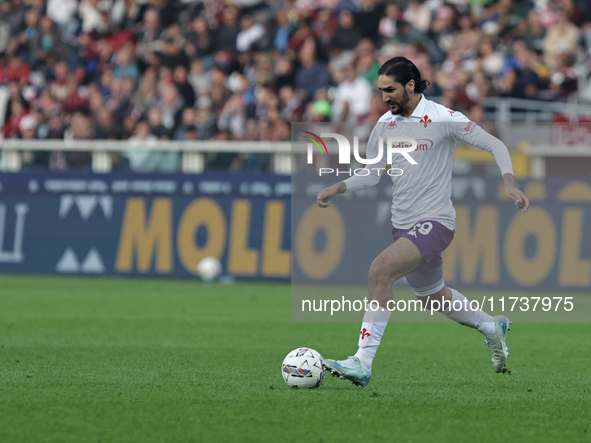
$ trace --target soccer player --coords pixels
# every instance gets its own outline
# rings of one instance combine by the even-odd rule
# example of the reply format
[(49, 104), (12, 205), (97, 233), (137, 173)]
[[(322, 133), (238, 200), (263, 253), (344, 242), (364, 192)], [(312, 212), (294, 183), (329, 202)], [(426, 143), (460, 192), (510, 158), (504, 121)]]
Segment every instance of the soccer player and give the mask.
[[(529, 199), (515, 186), (511, 158), (505, 144), (485, 131), (462, 114), (426, 99), (422, 94), (430, 82), (421, 78), (420, 72), (411, 61), (403, 57), (396, 57), (384, 63), (379, 70), (378, 87), (391, 110), (380, 118), (369, 138), (366, 158), (378, 157), (379, 143), (387, 139), (388, 133), (404, 135), (431, 127), (432, 148), (408, 153), (418, 164), (411, 164), (401, 155), (393, 156), (391, 168), (407, 164), (401, 176), (393, 176), (392, 218), (394, 243), (385, 249), (372, 263), (369, 270), (369, 299), (378, 301), (380, 308), (375, 312), (369, 310), (365, 312), (359, 337), (357, 354), (344, 360), (325, 359), (325, 366), (333, 374), (364, 387), (370, 382), (372, 364), (391, 314), (387, 307), (388, 301), (392, 300), (392, 284), (404, 275), (425, 309), (432, 307), (452, 320), (475, 329), (482, 334), (492, 353), (492, 366), (497, 373), (504, 372), (508, 354), (505, 341), (510, 321), (503, 315), (493, 317), (481, 310), (474, 310), (464, 295), (444, 284), (441, 254), (452, 241), (455, 230), (455, 212), (451, 200), (451, 183), (453, 155), (457, 141), (462, 141), (491, 153), (502, 173), (506, 195), (523, 213), (529, 208)], [(353, 192), (376, 185), (382, 176), (375, 171), (386, 167), (387, 156), (383, 154), (379, 163), (366, 166), (371, 172), (353, 176), (321, 191), (317, 196), (318, 207), (327, 208), (332, 197), (347, 192)]]

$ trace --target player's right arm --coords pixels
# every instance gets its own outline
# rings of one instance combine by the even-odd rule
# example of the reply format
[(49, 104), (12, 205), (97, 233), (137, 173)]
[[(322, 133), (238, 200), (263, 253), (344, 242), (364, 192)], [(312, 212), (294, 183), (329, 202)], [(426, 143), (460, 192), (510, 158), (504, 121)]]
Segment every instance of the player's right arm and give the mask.
[[(375, 186), (379, 181), (381, 177), (381, 172), (383, 172), (387, 165), (387, 157), (385, 153), (385, 146), (382, 147), (382, 155), (377, 163), (368, 165), (363, 169), (369, 172), (362, 172), (336, 184), (324, 189), (317, 194), (317, 203), (319, 207), (325, 208), (330, 205), (329, 201), (335, 196), (347, 192), (353, 192)], [(379, 152), (380, 135), (384, 133), (383, 128), (384, 123), (378, 122), (371, 132), (368, 142), (366, 152), (366, 158), (372, 159), (377, 157)], [(350, 165), (344, 165), (348, 168)]]
[(326, 208), (330, 206), (330, 199), (339, 194), (346, 193), (347, 187), (344, 181), (341, 181), (329, 187), (324, 189), (318, 193), (317, 198), (317, 202), (318, 206), (322, 208)]

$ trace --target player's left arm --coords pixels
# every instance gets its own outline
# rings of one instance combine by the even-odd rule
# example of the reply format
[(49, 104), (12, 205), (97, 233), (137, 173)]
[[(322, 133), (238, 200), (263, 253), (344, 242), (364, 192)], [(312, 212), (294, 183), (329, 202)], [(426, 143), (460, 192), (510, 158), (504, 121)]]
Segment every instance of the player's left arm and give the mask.
[(455, 127), (453, 131), (456, 140), (461, 140), (487, 152), (492, 154), (503, 176), (504, 187), (507, 197), (513, 201), (518, 209), (525, 213), (529, 207), (529, 200), (525, 194), (516, 187), (515, 183), (511, 158), (508, 148), (502, 141), (490, 134), (472, 121), (467, 124), (454, 124)]

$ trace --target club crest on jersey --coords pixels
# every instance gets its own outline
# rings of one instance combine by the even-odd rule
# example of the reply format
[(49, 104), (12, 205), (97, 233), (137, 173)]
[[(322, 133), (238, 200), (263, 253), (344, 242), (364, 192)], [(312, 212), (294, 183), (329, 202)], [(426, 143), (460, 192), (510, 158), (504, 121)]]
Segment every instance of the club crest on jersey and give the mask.
[(424, 126), (426, 129), (427, 127), (427, 125), (433, 121), (427, 116), (429, 115), (425, 115), (420, 121)]

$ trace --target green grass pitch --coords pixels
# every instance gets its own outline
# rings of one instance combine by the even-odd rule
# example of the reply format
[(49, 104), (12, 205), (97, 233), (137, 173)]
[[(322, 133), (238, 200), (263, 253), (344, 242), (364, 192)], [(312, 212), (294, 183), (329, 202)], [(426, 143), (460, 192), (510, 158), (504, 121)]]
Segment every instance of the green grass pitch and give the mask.
[(390, 323), (377, 356), (370, 385), (363, 389), (329, 376), (318, 390), (296, 390), (286, 387), (279, 371), (285, 354), (298, 346), (311, 346), (327, 357), (343, 358), (355, 352), (359, 324), (346, 323), (290, 323), (290, 285), (242, 283), (231, 285), (205, 285), (197, 282), (148, 279), (70, 278), (18, 276), (0, 276), (0, 442), (104, 442), (430, 442), (591, 442), (591, 323), (514, 324), (508, 338), (510, 375), (493, 373), (489, 352), (478, 332), (450, 323)]

